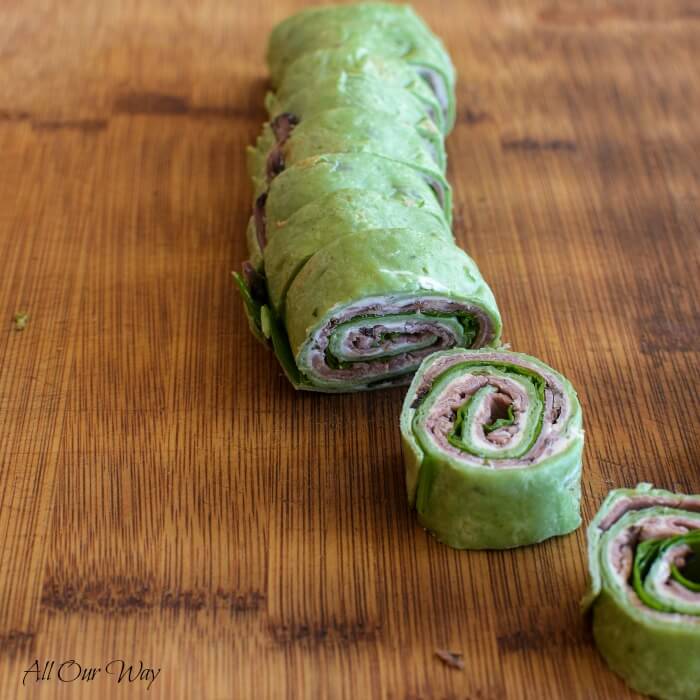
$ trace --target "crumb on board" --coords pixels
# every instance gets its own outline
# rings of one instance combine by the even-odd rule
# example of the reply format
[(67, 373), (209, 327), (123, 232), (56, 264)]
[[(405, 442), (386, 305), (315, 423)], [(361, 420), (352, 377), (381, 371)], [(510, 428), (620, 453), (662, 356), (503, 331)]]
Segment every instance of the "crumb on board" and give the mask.
[(463, 654), (460, 652), (456, 652), (440, 649), (436, 649), (435, 654), (443, 663), (452, 668), (464, 670), (464, 665)]
[(14, 329), (17, 331), (21, 331), (25, 329), (30, 315), (26, 312), (16, 312), (13, 317)]

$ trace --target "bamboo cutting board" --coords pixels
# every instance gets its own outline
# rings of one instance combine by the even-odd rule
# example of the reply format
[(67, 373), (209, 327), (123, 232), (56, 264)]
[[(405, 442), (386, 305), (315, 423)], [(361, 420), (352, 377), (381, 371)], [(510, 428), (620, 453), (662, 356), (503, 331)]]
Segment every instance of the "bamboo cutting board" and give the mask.
[[(577, 608), (586, 583), (584, 532), (513, 552), (459, 553), (438, 544), (418, 527), (405, 501), (398, 429), (402, 391), (335, 397), (293, 393), (274, 361), (251, 337), (229, 275), (242, 261), (251, 193), (243, 153), (264, 119), (264, 42), (274, 23), (305, 4), (301, 1), (151, 1), (3, 0), (0, 14), (0, 698), (408, 698), (617, 700), (634, 697), (599, 659)], [(582, 397), (587, 431), (583, 508), (587, 523), (610, 487), (646, 480), (671, 489), (700, 493), (700, 433), (697, 422), (700, 364), (699, 266), (700, 262), (700, 15), (696, 2), (424, 1), (415, 6), (447, 44), (458, 70), (458, 124), (448, 141), (457, 235), (496, 292), (512, 347), (539, 356), (570, 377)], [(119, 659), (161, 670), (155, 681), (116, 682), (105, 664)], [(30, 671), (74, 658), (87, 679), (63, 683)], [(435, 657), (436, 648), (463, 652), (466, 670), (452, 670)], [(12, 330), (12, 315), (29, 312), (26, 330)]]

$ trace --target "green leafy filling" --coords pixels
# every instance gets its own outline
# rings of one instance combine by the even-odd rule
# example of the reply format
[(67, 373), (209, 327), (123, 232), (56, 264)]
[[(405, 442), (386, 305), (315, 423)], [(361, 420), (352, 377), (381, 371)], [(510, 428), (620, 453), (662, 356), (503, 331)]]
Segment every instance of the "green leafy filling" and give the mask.
[(233, 272), (232, 275), (243, 300), (247, 315), (253, 329), (257, 328), (258, 331), (257, 335), (262, 332), (260, 313), (261, 305), (253, 299), (251, 292), (243, 276), (237, 272)]
[[(537, 400), (538, 406), (532, 408), (537, 408), (537, 420), (526, 445), (517, 450), (517, 454), (526, 454), (534, 444), (541, 431), (543, 419), (543, 413), (541, 409), (544, 404), (545, 380), (538, 374), (523, 367), (509, 364), (494, 363), (488, 368), (498, 370), (506, 375), (510, 374), (520, 378), (524, 377), (532, 384), (533, 394)], [(472, 418), (474, 402), (480, 400), (482, 392), (487, 386), (471, 395), (460, 407), (457, 412), (453, 427), (447, 437), (450, 444), (459, 449), (479, 457), (485, 458), (490, 456), (472, 445), (469, 436), (469, 428)], [(514, 414), (512, 404), (509, 404), (507, 418), (501, 418), (483, 426), (487, 434), (499, 428), (514, 424)], [(474, 371), (474, 374), (483, 374), (488, 375), (489, 371)], [(516, 456), (503, 452), (502, 457)], [(468, 363), (461, 363), (455, 367), (463, 367)]]
[(488, 434), (498, 429), (513, 425), (514, 421), (513, 405), (512, 403), (508, 405), (506, 417), (497, 419), (491, 423), (484, 425), (484, 432)]
[(286, 331), (281, 321), (267, 304), (261, 304), (254, 299), (244, 278), (239, 273), (232, 273), (243, 300), (251, 328), (258, 339), (267, 344), (271, 343), (274, 351), (285, 373), (292, 384), (297, 387), (308, 384), (307, 380), (300, 374), (295, 362)]
[(674, 563), (671, 568), (672, 578), (691, 591), (700, 593), (700, 554), (694, 554), (686, 564), (681, 572)]
[(671, 606), (660, 600), (651, 592), (646, 584), (647, 578), (655, 562), (662, 557), (669, 548), (679, 545), (688, 545), (693, 553), (688, 559), (685, 565), (680, 569), (673, 563), (671, 567), (671, 578), (692, 592), (700, 592), (700, 530), (695, 530), (687, 534), (667, 538), (646, 540), (637, 545), (632, 572), (631, 583), (636, 593), (645, 605), (661, 612), (676, 612)]

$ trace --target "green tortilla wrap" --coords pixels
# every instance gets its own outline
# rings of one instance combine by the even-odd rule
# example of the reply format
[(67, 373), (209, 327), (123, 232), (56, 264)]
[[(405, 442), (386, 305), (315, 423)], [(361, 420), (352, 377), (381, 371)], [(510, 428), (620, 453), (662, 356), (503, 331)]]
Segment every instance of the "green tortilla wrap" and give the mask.
[[(304, 53), (292, 62), (285, 73), (284, 80), (271, 95), (282, 104), (299, 93), (306, 93), (316, 85), (326, 85), (334, 80), (343, 79), (364, 78), (385, 87), (387, 91), (402, 90), (420, 105), (424, 113), (435, 125), (441, 134), (446, 132), (444, 115), (435, 95), (426, 82), (416, 72), (412, 67), (398, 58), (389, 58), (371, 53), (363, 46), (361, 39), (329, 49), (320, 49)], [(268, 97), (268, 110), (272, 98)], [(269, 116), (276, 117), (279, 111)], [(382, 99), (375, 96), (371, 99)]]
[(436, 149), (412, 126), (387, 118), (386, 114), (364, 111), (353, 108), (340, 108), (320, 112), (302, 120), (292, 128), (281, 144), (277, 143), (272, 125), (266, 125), (254, 149), (249, 149), (249, 167), (252, 176), (259, 188), (290, 166), (314, 156), (345, 153), (370, 153), (402, 163), (416, 169), (430, 183), (444, 208), (447, 217), (451, 216), (451, 190), (444, 175), (445, 157), (443, 148)]
[[(407, 383), (423, 358), (434, 350), (452, 346), (479, 346), (494, 342), (500, 329), (500, 319), (492, 295), (471, 259), (442, 235), (406, 228), (362, 231), (343, 236), (320, 250), (302, 268), (287, 291), (284, 320), (297, 365), (316, 387), (331, 391), (344, 391)], [(352, 267), (344, 263), (353, 260)]]
[(452, 244), (452, 235), (442, 216), (420, 207), (420, 201), (408, 199), (406, 195), (385, 194), (361, 189), (347, 189), (333, 192), (306, 205), (282, 222), (268, 221), (267, 240), (264, 257), (264, 265), (271, 306), (281, 318), (284, 314), (284, 304), (288, 287), (301, 269), (314, 254), (339, 238), (361, 232), (391, 228), (433, 234)]
[(597, 646), (610, 667), (637, 691), (666, 700), (700, 700), (700, 495), (685, 495), (654, 488), (649, 484), (639, 484), (636, 489), (619, 489), (611, 491), (588, 529), (590, 588), (583, 604), (585, 609), (592, 611), (594, 636)]
[(392, 85), (378, 78), (363, 73), (353, 74), (341, 72), (324, 79), (316, 81), (284, 98), (268, 92), (266, 104), (271, 120), (282, 114), (293, 114), (302, 122), (321, 113), (339, 108), (351, 108), (372, 114), (379, 112), (385, 116), (379, 118), (387, 124), (398, 123), (413, 127), (423, 139), (427, 141), (430, 149), (436, 156), (436, 161), (444, 169), (446, 159), (444, 150), (443, 135), (431, 117), (423, 102), (412, 93), (401, 87)]
[[(246, 233), (251, 263), (257, 272), (263, 269), (263, 246), (274, 239), (278, 230), (297, 232), (299, 227), (286, 227), (291, 217), (300, 209), (311, 203), (319, 202), (335, 192), (355, 191), (352, 216), (362, 218), (362, 211), (372, 209), (374, 195), (380, 195), (413, 211), (419, 210), (440, 220), (445, 229), (449, 230), (449, 223), (434, 191), (420, 172), (410, 167), (372, 154), (332, 154), (309, 158), (286, 169), (269, 183), (259, 182), (254, 204), (254, 215), (250, 220)], [(387, 210), (380, 227), (401, 227), (405, 217), (395, 205), (392, 209), (400, 217), (394, 220)], [(328, 226), (322, 218), (316, 222), (315, 229), (324, 231), (324, 241), (335, 237), (335, 228), (332, 220)], [(304, 258), (308, 249), (300, 244), (299, 252)], [(362, 202), (362, 193), (366, 194), (368, 201), (366, 205)], [(251, 170), (258, 169), (257, 161), (253, 161)], [(295, 245), (289, 240), (289, 249)], [(346, 217), (350, 214), (346, 205)]]
[(350, 189), (362, 190), (377, 193), (403, 201), (410, 207), (419, 207), (443, 219), (449, 228), (450, 220), (432, 188), (420, 172), (402, 163), (369, 153), (350, 153), (346, 154), (329, 154), (312, 157), (288, 167), (270, 183), (266, 204), (267, 219), (276, 222), (286, 221), (297, 210), (331, 192)]
[(501, 549), (531, 544), (575, 530), (580, 524), (580, 486), (583, 437), (581, 409), (574, 389), (563, 376), (532, 356), (506, 351), (455, 349), (431, 354), (419, 368), (408, 391), (400, 417), (409, 503), (416, 508), (420, 522), (442, 542), (459, 549)]
[(442, 44), (408, 6), (379, 3), (360, 3), (349, 5), (312, 8), (293, 15), (275, 27), (270, 38), (267, 55), (273, 82), (276, 88), (284, 82), (291, 65), (303, 54), (321, 49), (332, 49), (348, 45), (361, 46), (369, 53), (386, 58), (399, 59), (414, 69), (417, 75), (424, 79), (434, 93), (445, 116), (445, 123), (448, 129), (454, 124), (455, 108), (454, 92), (455, 74), (454, 68)]

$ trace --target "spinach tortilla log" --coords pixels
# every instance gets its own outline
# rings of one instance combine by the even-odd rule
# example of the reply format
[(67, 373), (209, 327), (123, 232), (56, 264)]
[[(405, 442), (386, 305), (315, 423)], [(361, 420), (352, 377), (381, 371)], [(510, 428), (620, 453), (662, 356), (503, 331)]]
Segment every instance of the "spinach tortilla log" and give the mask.
[[(271, 345), (288, 377), (296, 388), (330, 392), (356, 391), (408, 383), (424, 356), (452, 347), (499, 346), (502, 322), (493, 296), (470, 257), (455, 245), (451, 230), (451, 191), (445, 176), (446, 160), (442, 133), (453, 99), (441, 100), (423, 78), (427, 65), (443, 72), (445, 89), (451, 97), (455, 77), (443, 48), (414, 14), (406, 9), (380, 4), (365, 4), (302, 12), (273, 31), (268, 54), (276, 91), (266, 97), (270, 118), (255, 146), (248, 150), (249, 170), (255, 186), (253, 213), (246, 233), (250, 258), (237, 280), (254, 334)], [(376, 33), (364, 31), (372, 20), (393, 26), (387, 37), (390, 47), (380, 50)], [(397, 44), (424, 41), (424, 48), (405, 55), (396, 51)], [(339, 46), (328, 37), (348, 31), (347, 42)]]
[(433, 354), (422, 363), (407, 393), (401, 416), (401, 427), (409, 502), (416, 507), (420, 522), (442, 542), (459, 549), (501, 549), (531, 544), (575, 530), (580, 524), (580, 486), (583, 437), (581, 409), (573, 386), (561, 375), (534, 357), (507, 351), (453, 349)]
[(594, 636), (597, 646), (610, 667), (637, 691), (666, 700), (700, 700), (700, 495), (685, 495), (654, 488), (649, 484), (640, 484), (634, 489), (618, 489), (610, 492), (588, 529), (588, 547), (590, 582), (589, 591), (583, 602), (584, 609), (592, 611)]

